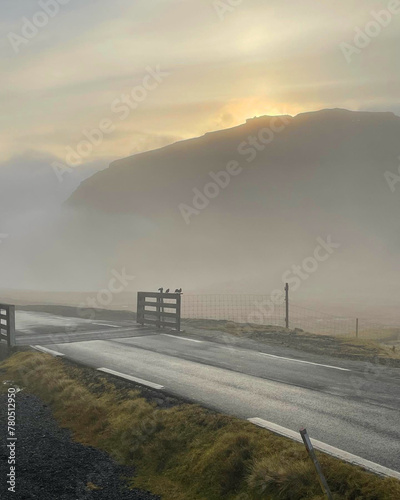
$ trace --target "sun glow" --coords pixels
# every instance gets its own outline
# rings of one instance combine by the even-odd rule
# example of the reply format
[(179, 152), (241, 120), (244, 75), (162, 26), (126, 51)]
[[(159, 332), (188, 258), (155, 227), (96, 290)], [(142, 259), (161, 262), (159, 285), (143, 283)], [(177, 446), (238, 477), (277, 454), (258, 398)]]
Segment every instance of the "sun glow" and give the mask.
[(208, 127), (214, 129), (233, 127), (245, 123), (247, 119), (266, 115), (273, 116), (289, 115), (293, 116), (306, 110), (302, 106), (285, 103), (277, 103), (262, 97), (252, 96), (250, 97), (235, 99), (231, 100), (219, 110), (217, 116), (214, 116), (212, 125)]

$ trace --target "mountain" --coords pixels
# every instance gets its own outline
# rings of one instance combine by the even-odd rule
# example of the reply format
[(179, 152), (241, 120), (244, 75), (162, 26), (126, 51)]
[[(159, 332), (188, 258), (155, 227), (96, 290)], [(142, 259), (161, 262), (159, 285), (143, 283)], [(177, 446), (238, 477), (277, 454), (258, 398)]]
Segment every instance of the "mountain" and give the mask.
[[(376, 194), (376, 188), (386, 199), (389, 192), (383, 173), (389, 169), (397, 169), (399, 152), (398, 140), (400, 118), (391, 113), (364, 113), (341, 110), (327, 110), (318, 112), (301, 114), (295, 117), (264, 117), (248, 120), (246, 124), (227, 130), (207, 134), (203, 137), (177, 143), (161, 149), (137, 155), (114, 162), (111, 168), (94, 176), (79, 187), (68, 201), (69, 206), (103, 211), (107, 213), (132, 213), (147, 216), (167, 213), (174, 218), (178, 213), (177, 206), (181, 203), (191, 204), (194, 188), (202, 189), (211, 180), (209, 174), (225, 169), (228, 161), (237, 160), (244, 170), (214, 204), (212, 210), (234, 208), (249, 211), (252, 205), (261, 203), (269, 207), (285, 198), (287, 207), (304, 207), (304, 201), (311, 202), (310, 195), (315, 203), (326, 210), (337, 204), (339, 194), (348, 201), (348, 209), (358, 209), (359, 202), (368, 201), (372, 190)], [(284, 127), (281, 131), (275, 133), (270, 144), (260, 146), (264, 148), (252, 159), (256, 146), (239, 146), (265, 129), (269, 129)], [(344, 209), (342, 199), (338, 208)], [(266, 139), (272, 137), (266, 132)]]
[[(400, 118), (391, 113), (356, 112), (334, 109), (281, 117), (265, 116), (248, 120), (245, 124), (119, 160), (82, 182), (65, 204), (60, 220), (41, 234), (43, 241), (52, 241), (51, 245), (40, 244), (30, 258), (47, 284), (61, 290), (92, 289), (105, 283), (111, 270), (125, 267), (136, 276), (135, 287), (152, 289), (165, 286), (196, 290), (223, 290), (246, 293), (270, 291), (281, 286), (285, 278), (295, 284), (293, 265), (311, 270), (303, 273), (297, 291), (298, 297), (311, 298), (372, 300), (378, 296), (390, 298), (399, 291), (396, 274), (399, 269), (400, 235), (398, 217), (400, 201), (400, 187), (393, 194), (385, 177), (387, 170), (396, 173), (400, 162)], [(337, 246), (314, 270), (311, 260), (321, 240), (327, 242), (330, 238)], [(57, 254), (62, 264), (55, 275), (47, 270)]]

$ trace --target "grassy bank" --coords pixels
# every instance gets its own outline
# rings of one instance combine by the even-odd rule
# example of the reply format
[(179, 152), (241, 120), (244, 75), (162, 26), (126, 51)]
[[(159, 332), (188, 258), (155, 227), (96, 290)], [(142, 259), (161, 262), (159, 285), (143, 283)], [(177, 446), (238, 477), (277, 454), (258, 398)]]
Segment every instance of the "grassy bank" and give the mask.
[(379, 330), (372, 332), (361, 332), (359, 339), (354, 338), (314, 334), (298, 330), (287, 330), (283, 327), (249, 324), (243, 324), (222, 320), (184, 320), (183, 324), (188, 333), (197, 333), (204, 337), (215, 339), (225, 334), (238, 339), (249, 339), (271, 345), (281, 345), (307, 352), (350, 359), (386, 363), (392, 366), (400, 366), (400, 346), (398, 341), (399, 335), (399, 329)]
[[(178, 404), (165, 408), (161, 402), (145, 399), (141, 393), (113, 382), (112, 378), (91, 370), (78, 368), (44, 354), (25, 352), (15, 355), (0, 365), (0, 382), (10, 381), (37, 395), (50, 406), (60, 424), (71, 429), (76, 440), (105, 450), (123, 464), (136, 464), (139, 474), (133, 481), (134, 486), (150, 489), (153, 493), (162, 495), (163, 500), (199, 500), (324, 499), (314, 470), (302, 445), (279, 437), (244, 421), (209, 411), (196, 405)], [(322, 454), (318, 454), (335, 499), (391, 500), (400, 497), (400, 481), (381, 478)], [(2, 391), (7, 387), (1, 383)]]

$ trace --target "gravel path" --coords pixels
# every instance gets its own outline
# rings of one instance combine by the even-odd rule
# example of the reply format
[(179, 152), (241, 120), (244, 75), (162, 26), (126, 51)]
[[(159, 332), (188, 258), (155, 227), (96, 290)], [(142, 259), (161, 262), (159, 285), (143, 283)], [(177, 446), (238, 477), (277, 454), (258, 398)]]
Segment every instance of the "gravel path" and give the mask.
[(134, 476), (134, 470), (120, 466), (105, 453), (96, 449), (73, 442), (69, 431), (60, 428), (54, 419), (49, 408), (34, 396), (21, 392), (17, 394), (16, 457), (16, 493), (8, 492), (7, 479), (6, 475), (9, 471), (6, 435), (6, 416), (7, 412), (6, 395), (0, 395), (0, 468), (1, 472), (0, 499), (77, 500), (160, 500), (160, 497), (138, 490), (129, 490), (121, 476), (130, 477)]

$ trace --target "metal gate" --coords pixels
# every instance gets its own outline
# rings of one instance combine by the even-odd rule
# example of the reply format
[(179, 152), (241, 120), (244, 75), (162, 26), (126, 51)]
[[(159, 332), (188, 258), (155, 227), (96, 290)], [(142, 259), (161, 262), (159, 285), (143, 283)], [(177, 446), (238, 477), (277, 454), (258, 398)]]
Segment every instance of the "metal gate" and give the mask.
[(155, 325), (159, 328), (171, 328), (180, 331), (181, 321), (181, 293), (166, 293), (144, 292), (138, 292), (137, 299), (137, 323), (143, 325), (147, 324), (151, 325)]

